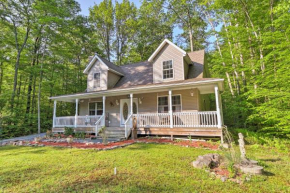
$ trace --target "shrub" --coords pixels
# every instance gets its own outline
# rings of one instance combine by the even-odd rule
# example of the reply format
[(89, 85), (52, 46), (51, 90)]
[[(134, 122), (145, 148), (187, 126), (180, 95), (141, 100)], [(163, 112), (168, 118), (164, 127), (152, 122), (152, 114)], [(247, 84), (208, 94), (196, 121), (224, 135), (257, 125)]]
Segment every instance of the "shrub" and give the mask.
[(105, 144), (106, 145), (108, 141), (107, 142), (108, 136), (106, 132), (106, 128), (107, 127), (103, 126), (100, 131), (100, 133), (99, 131), (101, 138), (102, 136), (102, 140), (103, 144)]
[(72, 135), (72, 137), (74, 133), (74, 129), (69, 127), (65, 127), (64, 134), (65, 135), (67, 136)]
[(85, 139), (86, 133), (82, 131), (75, 133), (75, 137), (81, 139)]

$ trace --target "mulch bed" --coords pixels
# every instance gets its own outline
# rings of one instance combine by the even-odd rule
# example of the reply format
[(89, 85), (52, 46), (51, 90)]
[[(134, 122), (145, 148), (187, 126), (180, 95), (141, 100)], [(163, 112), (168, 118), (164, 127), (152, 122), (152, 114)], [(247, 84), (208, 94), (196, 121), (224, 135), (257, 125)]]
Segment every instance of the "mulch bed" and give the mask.
[(139, 138), (141, 139), (131, 140), (127, 140), (116, 142), (109, 143), (105, 145), (106, 144), (98, 143), (86, 143), (74, 142), (71, 144), (66, 143), (68, 142), (41, 142), (35, 143), (37, 142), (31, 142), (31, 144), (35, 144), (47, 146), (68, 147), (78, 148), (87, 149), (97, 149), (101, 150), (112, 149), (120, 147), (122, 147), (136, 143), (149, 143), (170, 144), (187, 147), (204, 148), (213, 149), (211, 150), (216, 150), (218, 149), (218, 145), (213, 143), (211, 143), (204, 141), (172, 141), (169, 139), (148, 138), (147, 138)]

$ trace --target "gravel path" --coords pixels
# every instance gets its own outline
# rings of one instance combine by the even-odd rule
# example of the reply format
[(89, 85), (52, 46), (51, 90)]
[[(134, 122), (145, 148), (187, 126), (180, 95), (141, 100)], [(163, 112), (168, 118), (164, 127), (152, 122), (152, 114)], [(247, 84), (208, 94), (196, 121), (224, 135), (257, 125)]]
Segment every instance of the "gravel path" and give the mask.
[(41, 137), (45, 136), (45, 133), (40, 133), (42, 134), (36, 134), (30, 135), (19, 137), (12, 138), (8, 139), (0, 140), (0, 143), (8, 142), (13, 141), (30, 141), (34, 140), (35, 137)]

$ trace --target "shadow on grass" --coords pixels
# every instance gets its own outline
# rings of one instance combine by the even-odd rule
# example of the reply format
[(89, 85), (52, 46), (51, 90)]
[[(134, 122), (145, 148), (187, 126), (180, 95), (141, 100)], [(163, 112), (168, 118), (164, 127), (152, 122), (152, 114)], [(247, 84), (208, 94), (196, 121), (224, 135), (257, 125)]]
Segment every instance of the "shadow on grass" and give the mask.
[(264, 170), (263, 175), (268, 176), (275, 176), (275, 174), (271, 172), (267, 171), (265, 171)]
[(275, 159), (260, 159), (261, 161), (270, 162), (274, 162), (281, 161), (281, 158), (277, 158)]
[(153, 149), (164, 149), (164, 145), (168, 145), (169, 144), (165, 144), (159, 143), (161, 144), (155, 143), (145, 143), (139, 142), (141, 143), (137, 143), (127, 146), (126, 149), (131, 150), (137, 150), (141, 151)]

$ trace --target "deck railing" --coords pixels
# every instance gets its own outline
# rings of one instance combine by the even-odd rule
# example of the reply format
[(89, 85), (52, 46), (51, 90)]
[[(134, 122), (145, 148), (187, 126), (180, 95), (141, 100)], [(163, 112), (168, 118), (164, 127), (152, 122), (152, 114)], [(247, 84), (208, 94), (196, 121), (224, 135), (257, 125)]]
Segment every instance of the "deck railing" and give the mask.
[(100, 117), (95, 123), (95, 135), (97, 136), (100, 130), (104, 125), (105, 127), (105, 115), (104, 115), (100, 116)]
[(217, 112), (215, 111), (205, 111), (203, 112), (183, 112), (173, 113), (173, 127), (216, 127), (218, 126), (217, 119)]
[(125, 126), (125, 137), (127, 140), (131, 132), (133, 124), (133, 119), (132, 121), (133, 115), (131, 114), (127, 119), (124, 124)]
[(101, 115), (97, 115), (95, 116), (71, 116), (59, 117), (55, 117), (54, 123), (54, 127), (90, 127), (95, 127), (95, 123), (100, 119)]
[(137, 126), (140, 127), (170, 127), (170, 114), (168, 113), (151, 113), (149, 114), (134, 114), (135, 117), (137, 117)]
[[(173, 113), (173, 124), (172, 122), (173, 127), (217, 127), (218, 125), (217, 116), (217, 112), (215, 111), (205, 111), (201, 112), (195, 111), (197, 112), (177, 112)], [(170, 113), (156, 113), (152, 114), (133, 114), (135, 115), (133, 116), (137, 118), (137, 126), (140, 127), (170, 127)]]

